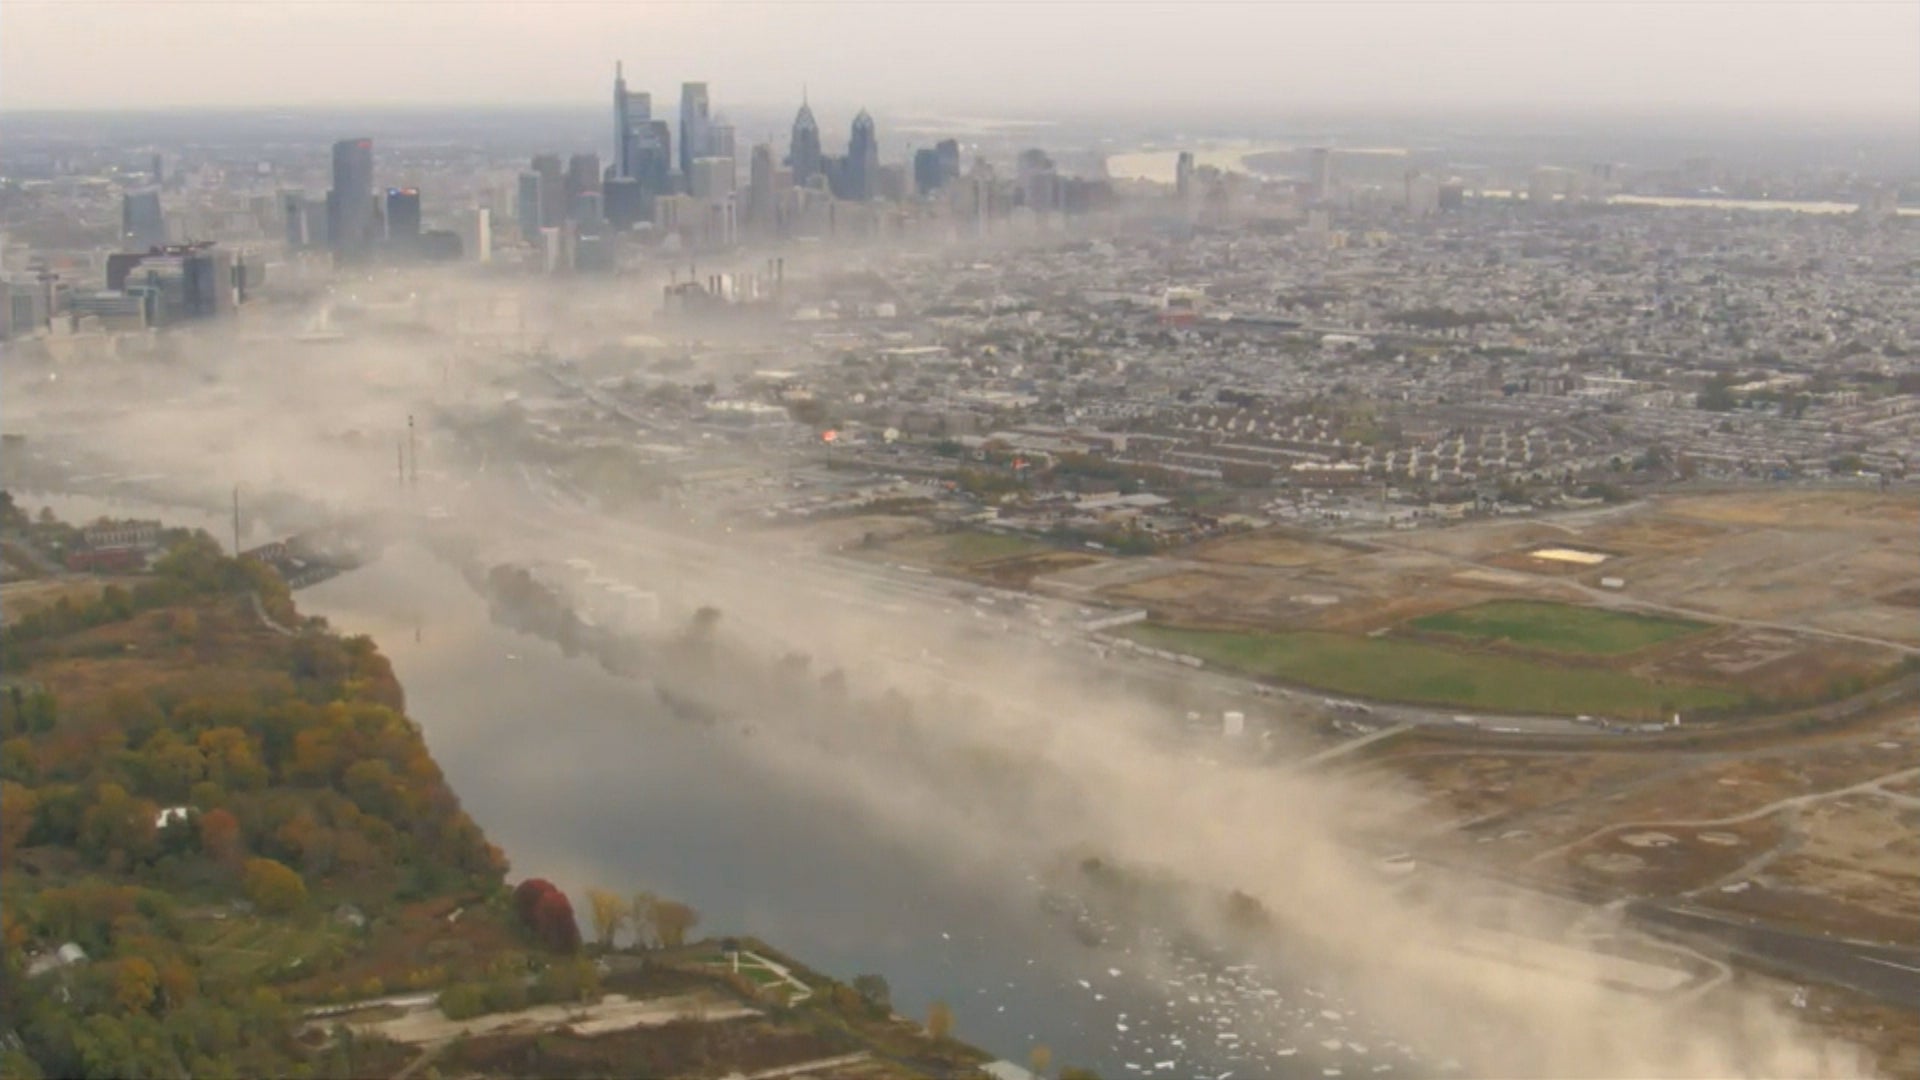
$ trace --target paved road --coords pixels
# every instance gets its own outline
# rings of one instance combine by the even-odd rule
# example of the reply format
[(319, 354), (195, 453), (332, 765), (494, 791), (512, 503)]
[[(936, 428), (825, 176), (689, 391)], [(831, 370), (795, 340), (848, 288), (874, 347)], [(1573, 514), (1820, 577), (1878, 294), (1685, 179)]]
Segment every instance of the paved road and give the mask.
[(1877, 945), (1785, 929), (1736, 916), (1685, 906), (1642, 901), (1628, 907), (1629, 914), (1645, 928), (1708, 938), (1753, 962), (1805, 980), (1839, 985), (1891, 1003), (1912, 1007), (1920, 1000), (1920, 948)]

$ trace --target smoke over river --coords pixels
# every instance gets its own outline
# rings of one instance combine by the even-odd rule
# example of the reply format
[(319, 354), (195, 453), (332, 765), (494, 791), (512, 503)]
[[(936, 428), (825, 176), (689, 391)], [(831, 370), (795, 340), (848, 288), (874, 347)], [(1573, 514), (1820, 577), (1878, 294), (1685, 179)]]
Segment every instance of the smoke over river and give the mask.
[[(791, 551), (652, 511), (618, 517), (554, 497), (527, 470), (459, 457), (423, 422), (436, 465), (428, 481), (442, 533), (459, 535), (488, 565), (588, 559), (608, 574), (654, 588), (666, 603), (657, 639), (631, 679), (497, 625), (467, 579), (404, 537), (380, 561), (299, 595), (303, 608), (375, 638), (394, 661), (431, 746), (473, 814), (523, 872), (548, 876), (574, 887), (647, 888), (694, 902), (712, 930), (755, 932), (838, 974), (885, 973), (903, 1010), (943, 996), (956, 1007), (959, 1034), (1019, 1060), (1033, 1041), (1108, 1075), (1243, 1076), (1458, 1072), (1492, 1076), (1801, 1076), (1856, 1073), (1867, 1066), (1847, 1048), (1824, 1045), (1778, 1009), (1732, 984), (1689, 995), (1636, 993), (1603, 984), (1618, 965), (1581, 949), (1531, 945), (1573, 939), (1563, 907), (1436, 873), (1412, 891), (1383, 878), (1354, 838), (1392, 836), (1420, 814), (1409, 792), (1230, 756), (1212, 762), (1168, 739), (1169, 712), (1085, 664), (941, 616), (937, 605), (877, 601), (870, 582)], [(220, 372), (146, 393), (135, 408), (108, 375), (7, 374), (8, 430), (23, 416), (35, 437), (85, 450), (113, 467), (221, 493), (236, 478), (252, 492), (290, 492), (321, 515), (393, 508), (396, 418), (445, 396), (475, 398), (482, 379), (434, 358), (376, 351), (351, 361)], [(703, 605), (718, 612), (697, 634), (690, 615)]]

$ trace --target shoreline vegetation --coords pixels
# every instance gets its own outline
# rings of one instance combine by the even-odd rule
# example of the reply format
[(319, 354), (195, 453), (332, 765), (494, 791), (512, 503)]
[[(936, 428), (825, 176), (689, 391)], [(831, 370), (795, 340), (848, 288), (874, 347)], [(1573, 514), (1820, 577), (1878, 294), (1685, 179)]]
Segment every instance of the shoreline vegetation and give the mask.
[[(538, 878), (510, 885), (507, 860), (468, 816), (430, 755), (390, 664), (368, 637), (343, 637), (296, 610), (286, 584), (265, 564), (225, 556), (210, 536), (176, 531), (148, 566), (109, 576), (36, 581), (35, 604), (10, 602), (0, 640), (0, 915), (4, 936), (0, 1077), (224, 1077), (727, 1075), (814, 1064), (819, 1074), (855, 1078), (977, 1075), (991, 1056), (954, 1038), (951, 1012), (938, 1002), (924, 1023), (895, 1015), (884, 977), (835, 981), (755, 938), (696, 939), (699, 913), (675, 899), (576, 887), (592, 938), (584, 939), (569, 891)], [(38, 532), (69, 528), (46, 517), (36, 523), (0, 495), (8, 544), (32, 546)]]

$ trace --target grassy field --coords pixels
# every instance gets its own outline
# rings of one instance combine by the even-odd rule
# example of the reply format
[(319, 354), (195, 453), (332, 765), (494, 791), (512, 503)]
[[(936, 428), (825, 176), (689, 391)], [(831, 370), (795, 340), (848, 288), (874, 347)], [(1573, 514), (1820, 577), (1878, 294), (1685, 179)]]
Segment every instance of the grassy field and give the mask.
[(1407, 624), (1416, 630), (1480, 641), (1503, 641), (1520, 647), (1556, 653), (1610, 655), (1626, 653), (1706, 629), (1706, 624), (1684, 619), (1634, 614), (1543, 601), (1497, 600), (1416, 618)]
[(1126, 633), (1145, 644), (1195, 656), (1218, 666), (1338, 693), (1383, 700), (1500, 711), (1557, 714), (1587, 713), (1626, 718), (1658, 716), (1664, 704), (1683, 710), (1736, 704), (1741, 696), (1730, 690), (1694, 684), (1660, 684), (1620, 671), (1564, 667), (1512, 657), (1469, 654), (1423, 643), (1312, 632), (1261, 633), (1180, 629), (1142, 624), (1129, 628)]
[(1046, 545), (1023, 537), (991, 532), (962, 531), (941, 535), (938, 539), (941, 545), (937, 556), (940, 561), (953, 564), (968, 565), (1005, 558), (1034, 554), (1048, 549)]

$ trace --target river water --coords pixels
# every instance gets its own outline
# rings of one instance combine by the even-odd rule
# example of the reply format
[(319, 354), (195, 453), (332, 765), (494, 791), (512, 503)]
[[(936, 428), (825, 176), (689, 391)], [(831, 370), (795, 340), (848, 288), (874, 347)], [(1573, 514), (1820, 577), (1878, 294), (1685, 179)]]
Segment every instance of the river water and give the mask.
[(890, 980), (896, 1010), (920, 1017), (935, 998), (953, 1005), (957, 1035), (1020, 1063), (1037, 1042), (1051, 1047), (1056, 1065), (1083, 1064), (1108, 1077), (1144, 1075), (1187, 1077), (1321, 1075), (1333, 1037), (1373, 1041), (1360, 1073), (1409, 1070), (1414, 1059), (1339, 1012), (1337, 999), (1318, 990), (1281, 989), (1250, 968), (1182, 960), (1148, 971), (1151, 943), (1089, 945), (1039, 904), (1039, 893), (966, 879), (935, 856), (869, 824), (852, 802), (760, 772), (729, 734), (671, 719), (643, 683), (606, 674), (591, 660), (566, 658), (555, 646), (497, 625), (463, 578), (422, 551), (399, 547), (378, 562), (298, 594), (303, 612), (325, 616), (341, 632), (371, 634), (392, 661), (432, 751), (474, 818), (509, 855), (516, 876), (546, 876), (577, 895), (594, 884), (625, 892), (646, 888), (694, 904), (708, 933), (754, 933), (841, 979), (876, 971)]

